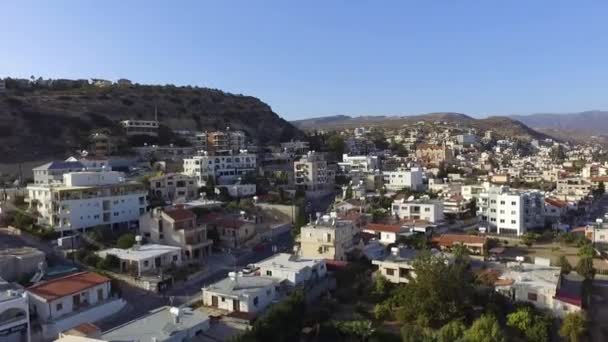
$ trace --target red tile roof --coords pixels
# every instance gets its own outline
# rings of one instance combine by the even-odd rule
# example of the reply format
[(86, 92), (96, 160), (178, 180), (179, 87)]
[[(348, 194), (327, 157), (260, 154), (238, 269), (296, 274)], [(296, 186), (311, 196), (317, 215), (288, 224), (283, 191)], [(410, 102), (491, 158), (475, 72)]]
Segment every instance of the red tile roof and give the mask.
[(91, 336), (95, 334), (100, 332), (100, 328), (95, 325), (91, 323), (82, 323), (70, 329), (78, 332), (81, 333), (86, 336)]
[(456, 234), (444, 234), (433, 238), (432, 241), (439, 244), (441, 246), (451, 247), (454, 243), (473, 244), (483, 244), (487, 241), (485, 237), (476, 236), (472, 235)]
[(196, 215), (190, 210), (181, 208), (178, 208), (174, 209), (169, 209), (164, 212), (169, 216), (169, 217), (175, 221), (180, 221), (191, 220), (196, 218)]
[(366, 226), (365, 230), (370, 230), (378, 232), (390, 232), (397, 233), (401, 232), (402, 228), (400, 225), (396, 225), (376, 224), (371, 224), (371, 223)]
[(564, 208), (568, 206), (568, 203), (564, 201), (555, 198), (547, 197), (549, 198), (545, 198), (545, 202), (556, 207), (560, 208)]
[(591, 178), (591, 182), (604, 182), (608, 183), (608, 176), (599, 176), (597, 177), (593, 177)]
[(71, 295), (110, 281), (110, 278), (104, 276), (97, 273), (89, 272), (80, 272), (34, 285), (26, 289), (31, 293), (43, 298), (47, 301), (51, 301), (55, 299)]

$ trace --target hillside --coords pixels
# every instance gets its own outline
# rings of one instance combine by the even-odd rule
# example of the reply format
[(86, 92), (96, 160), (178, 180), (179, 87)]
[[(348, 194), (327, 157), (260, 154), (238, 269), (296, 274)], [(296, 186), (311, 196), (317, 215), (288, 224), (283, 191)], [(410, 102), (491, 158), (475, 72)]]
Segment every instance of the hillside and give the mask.
[(302, 136), (302, 132), (280, 117), (266, 104), (255, 97), (231, 94), (215, 89), (192, 87), (133, 85), (98, 87), (67, 80), (56, 80), (52, 86), (29, 85), (25, 86), (8, 82), (5, 95), (0, 93), (0, 152), (3, 163), (23, 162), (64, 156), (87, 146), (89, 134), (94, 130), (104, 128), (118, 135), (123, 134), (118, 122), (127, 119), (153, 119), (156, 106), (161, 128), (170, 132), (167, 128), (178, 130), (209, 130), (230, 128), (244, 130), (252, 141), (263, 143), (283, 141)]
[(465, 128), (474, 128), (481, 132), (492, 130), (500, 137), (516, 137), (526, 139), (543, 139), (550, 136), (537, 131), (516, 120), (506, 117), (491, 117), (480, 119), (476, 119), (464, 114), (458, 113), (444, 112), (407, 116), (374, 116), (356, 117), (344, 116), (344, 115), (325, 118), (315, 118), (295, 121), (291, 122), (297, 127), (304, 130), (325, 129), (334, 129), (353, 128), (363, 126), (373, 126), (389, 128), (396, 128), (403, 125), (410, 125), (419, 121), (432, 122), (439, 121), (448, 123)]
[(586, 112), (559, 114), (545, 113), (526, 115), (514, 115), (509, 117), (518, 120), (535, 129), (544, 129), (568, 132), (573, 132), (602, 135), (608, 135), (608, 111), (584, 111)]

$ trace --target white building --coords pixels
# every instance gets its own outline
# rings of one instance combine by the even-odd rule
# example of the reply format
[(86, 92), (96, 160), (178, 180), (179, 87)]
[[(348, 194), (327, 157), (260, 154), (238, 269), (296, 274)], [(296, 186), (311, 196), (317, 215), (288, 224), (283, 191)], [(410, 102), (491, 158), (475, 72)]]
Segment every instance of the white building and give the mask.
[(111, 279), (99, 274), (91, 272), (80, 272), (34, 285), (28, 288), (30, 311), (41, 326), (43, 339), (55, 338), (59, 332), (67, 330), (86, 322), (96, 322), (120, 311), (127, 303), (122, 299), (113, 297), (111, 291)]
[(339, 168), (341, 172), (345, 174), (358, 173), (368, 174), (372, 173), (380, 168), (380, 164), (377, 156), (368, 156), (364, 155), (360, 156), (350, 156), (347, 154), (343, 154), (342, 162), (337, 163)]
[(145, 212), (147, 207), (147, 190), (143, 184), (132, 182), (125, 182), (122, 173), (114, 171), (86, 172), (73, 172), (64, 174), (62, 184), (56, 185), (28, 185), (28, 190), (30, 205), (35, 205), (39, 214), (38, 223), (59, 231), (84, 230), (97, 226), (110, 226), (115, 227), (124, 226), (132, 228), (138, 226), (139, 216)]
[(27, 294), (23, 288), (16, 284), (7, 282), (0, 277), (0, 339), (4, 342), (30, 342), (30, 318)]
[(323, 156), (313, 151), (312, 151), (299, 160), (294, 162), (295, 182), (296, 187), (300, 188), (307, 191), (327, 190), (333, 187), (335, 179), (334, 171), (328, 168), (327, 162)]
[(487, 186), (486, 190), (480, 194), (479, 200), (477, 203), (478, 211), (477, 213), (480, 218), (480, 226), (486, 228), (490, 231), (500, 234), (504, 233), (520, 235), (525, 234), (527, 230), (532, 228), (543, 227), (545, 223), (544, 194), (537, 190), (522, 191), (518, 190), (512, 190), (505, 186)]
[(314, 281), (317, 279), (325, 277), (326, 273), (326, 264), (324, 259), (308, 259), (285, 253), (279, 253), (255, 264), (256, 267), (259, 267), (259, 274), (265, 276), (277, 278), (287, 281), (290, 285), (294, 286), (309, 281)]
[(234, 181), (240, 176), (256, 172), (257, 158), (255, 154), (244, 152), (236, 154), (218, 155), (209, 155), (207, 154), (190, 158), (185, 158), (183, 166), (184, 170), (184, 174), (194, 177), (200, 186), (205, 186), (207, 181), (211, 179), (217, 184), (226, 181)]
[(423, 172), (418, 168), (406, 169), (401, 168), (395, 171), (383, 171), (384, 178), (384, 182), (387, 189), (393, 191), (397, 191), (401, 190), (405, 188), (410, 189), (415, 191), (422, 190), (423, 186)]
[(277, 298), (277, 292), (280, 282), (278, 278), (263, 276), (245, 276), (230, 272), (228, 277), (202, 289), (202, 296), (204, 305), (232, 312), (242, 312), (256, 314), (262, 311), (274, 302)]
[(127, 135), (141, 135), (158, 136), (159, 121), (154, 120), (124, 120), (120, 122), (121, 126), (126, 130)]
[(401, 200), (395, 200), (391, 207), (391, 212), (393, 216), (397, 216), (401, 219), (412, 220), (424, 220), (434, 224), (443, 221), (444, 215), (444, 209), (443, 202), (439, 200), (419, 199), (408, 201), (403, 199)]
[(67, 160), (65, 161), (53, 161), (39, 166), (32, 169), (34, 180), (34, 184), (38, 185), (63, 184), (63, 176), (65, 173), (82, 171), (86, 168), (84, 164), (77, 160)]
[(112, 248), (96, 252), (97, 255), (103, 258), (109, 255), (116, 256), (120, 261), (120, 268), (121, 272), (134, 272), (140, 276), (146, 274), (155, 274), (160, 272), (160, 270), (174, 266), (179, 267), (182, 263), (182, 248), (177, 246), (154, 244), (147, 244), (143, 245), (136, 245), (128, 249)]
[(238, 183), (227, 185), (220, 185), (216, 186), (216, 189), (226, 188), (229, 196), (234, 198), (238, 198), (252, 196), (256, 195), (256, 184), (242, 184)]
[(102, 341), (117, 342), (129, 341), (154, 342), (189, 342), (200, 341), (204, 332), (208, 330), (210, 325), (210, 318), (200, 310), (192, 309), (187, 307), (181, 308), (164, 306), (151, 311), (147, 314), (134, 320), (104, 332), (100, 337)]

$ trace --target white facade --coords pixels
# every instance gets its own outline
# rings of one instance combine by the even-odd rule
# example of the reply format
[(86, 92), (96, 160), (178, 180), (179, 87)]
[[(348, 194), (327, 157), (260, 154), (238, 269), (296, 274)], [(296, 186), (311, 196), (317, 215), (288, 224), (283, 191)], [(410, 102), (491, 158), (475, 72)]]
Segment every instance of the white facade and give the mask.
[(8, 283), (0, 278), (0, 340), (8, 342), (30, 342), (30, 328), (28, 298), (27, 293), (17, 285)]
[(252, 196), (256, 194), (256, 184), (233, 184), (229, 185), (220, 185), (215, 188), (227, 188), (228, 194), (232, 197), (238, 198), (243, 197)]
[(243, 276), (231, 272), (228, 277), (202, 289), (202, 296), (204, 305), (213, 307), (231, 312), (237, 312), (256, 313), (260, 312), (273, 303), (277, 298), (277, 294), (276, 289), (280, 283), (279, 279), (273, 277), (259, 276)]
[(525, 234), (528, 229), (545, 226), (544, 194), (536, 190), (524, 191), (512, 191), (507, 187), (503, 186), (499, 187), (493, 186), (489, 186), (484, 192), (480, 193), (480, 197), (477, 203), (478, 211), (481, 221), (479, 225), (499, 234), (503, 233), (520, 235)]
[(157, 136), (158, 134), (159, 122), (154, 120), (125, 120), (120, 122), (120, 123), (125, 130), (128, 135), (144, 135)]
[(401, 190), (405, 188), (415, 190), (421, 190), (423, 186), (423, 175), (422, 171), (418, 168), (413, 168), (409, 169), (399, 169), (395, 171), (383, 171), (384, 181), (385, 185), (387, 189), (393, 191), (397, 191)]
[(139, 216), (145, 212), (147, 207), (147, 189), (141, 184), (122, 181), (122, 173), (113, 171), (104, 171), (100, 172), (76, 172), (64, 174), (64, 183), (57, 186), (46, 186), (28, 185), (28, 191), (30, 203), (35, 205), (40, 216), (39, 223), (59, 231), (84, 230), (95, 226), (106, 225), (126, 225), (137, 228)]
[(185, 158), (183, 166), (184, 174), (195, 177), (199, 186), (205, 186), (207, 181), (211, 178), (217, 185), (219, 177), (233, 180), (240, 176), (256, 171), (257, 159), (256, 155), (251, 153), (240, 153), (228, 155), (209, 155), (195, 156), (191, 158)]
[(443, 202), (436, 200), (415, 200), (411, 201), (397, 200), (392, 203), (391, 210), (392, 215), (397, 216), (401, 219), (418, 220), (425, 220), (431, 223), (438, 223), (443, 221), (444, 216), (443, 212), (444, 212)]
[(326, 273), (326, 265), (324, 259), (309, 259), (299, 258), (298, 256), (284, 253), (280, 253), (255, 264), (259, 269), (259, 273), (260, 275), (278, 278), (282, 280), (287, 280), (292, 285), (298, 285), (304, 282), (324, 277)]
[(139, 275), (152, 272), (172, 266), (180, 266), (182, 263), (182, 248), (177, 246), (154, 244), (148, 244), (140, 246), (134, 246), (130, 249), (110, 248), (95, 253), (104, 259), (108, 255), (115, 255), (121, 262), (120, 267), (121, 271), (135, 270)]
[(368, 156), (364, 155), (360, 156), (350, 156), (347, 154), (343, 154), (342, 162), (337, 163), (341, 172), (346, 174), (353, 173), (372, 173), (380, 168), (379, 160), (377, 156)]

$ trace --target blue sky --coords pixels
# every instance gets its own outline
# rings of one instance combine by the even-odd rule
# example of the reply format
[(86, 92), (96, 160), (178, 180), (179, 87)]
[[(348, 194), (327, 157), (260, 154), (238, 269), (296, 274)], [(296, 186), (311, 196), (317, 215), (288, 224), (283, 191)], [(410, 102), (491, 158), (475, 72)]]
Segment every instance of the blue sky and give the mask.
[(0, 2), (0, 76), (84, 78), (96, 77), (114, 79), (124, 77), (142, 83), (196, 84), (259, 97), (285, 118), (290, 119), (339, 114), (360, 115), (391, 114), (411, 114), (438, 111), (456, 111), (478, 116), (493, 114), (523, 114), (537, 112), (568, 112), (608, 108), (608, 1), (470, 1), (460, 0), (404, 1), (85, 1), (19, 1)]

